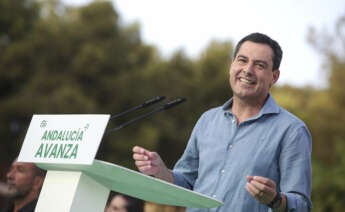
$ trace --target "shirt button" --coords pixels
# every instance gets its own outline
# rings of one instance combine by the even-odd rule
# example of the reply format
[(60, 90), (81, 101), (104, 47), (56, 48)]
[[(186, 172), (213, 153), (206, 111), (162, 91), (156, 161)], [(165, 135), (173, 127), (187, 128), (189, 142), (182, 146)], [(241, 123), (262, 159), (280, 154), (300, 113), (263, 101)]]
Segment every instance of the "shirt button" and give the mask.
[(235, 119), (234, 120), (233, 118), (232, 123), (235, 123)]
[(231, 145), (229, 147), (231, 150), (233, 146)]
[(221, 173), (224, 174), (225, 172), (224, 168), (222, 171), (221, 169)]

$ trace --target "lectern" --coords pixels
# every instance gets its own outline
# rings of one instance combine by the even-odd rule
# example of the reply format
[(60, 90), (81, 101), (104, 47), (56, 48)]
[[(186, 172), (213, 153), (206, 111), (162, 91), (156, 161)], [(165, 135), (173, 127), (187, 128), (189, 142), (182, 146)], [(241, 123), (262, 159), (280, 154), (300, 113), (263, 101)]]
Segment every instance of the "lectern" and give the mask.
[(107, 198), (111, 190), (129, 195), (143, 200), (161, 204), (198, 208), (211, 208), (221, 206), (223, 203), (213, 198), (204, 195), (140, 173), (118, 165), (94, 159), (109, 120), (110, 115), (34, 115), (32, 119), (17, 161), (26, 162), (34, 162), (41, 168), (48, 170), (36, 208), (35, 212), (100, 212), (104, 211)]

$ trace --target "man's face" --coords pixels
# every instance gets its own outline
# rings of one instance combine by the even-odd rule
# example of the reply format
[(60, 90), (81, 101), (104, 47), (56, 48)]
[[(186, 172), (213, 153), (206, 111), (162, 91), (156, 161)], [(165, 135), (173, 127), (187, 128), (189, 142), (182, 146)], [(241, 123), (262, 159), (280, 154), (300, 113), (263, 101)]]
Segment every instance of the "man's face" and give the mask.
[(127, 207), (127, 202), (124, 197), (123, 197), (120, 195), (116, 195), (112, 200), (107, 208), (105, 212), (127, 212), (126, 205)]
[(17, 199), (22, 199), (26, 197), (33, 189), (34, 184), (35, 176), (34, 172), (35, 168), (34, 164), (30, 163), (25, 163), (14, 161), (11, 166), (10, 170), (7, 174), (7, 183), (9, 187), (9, 193), (12, 198)]
[(267, 96), (272, 85), (278, 80), (279, 76), (279, 70), (272, 71), (273, 63), (273, 51), (268, 45), (259, 43), (255, 43), (250, 41), (245, 41), (241, 46), (238, 52), (231, 65), (230, 70), (230, 77), (229, 81), (232, 88), (234, 97), (244, 100), (251, 101), (251, 102), (264, 101)]

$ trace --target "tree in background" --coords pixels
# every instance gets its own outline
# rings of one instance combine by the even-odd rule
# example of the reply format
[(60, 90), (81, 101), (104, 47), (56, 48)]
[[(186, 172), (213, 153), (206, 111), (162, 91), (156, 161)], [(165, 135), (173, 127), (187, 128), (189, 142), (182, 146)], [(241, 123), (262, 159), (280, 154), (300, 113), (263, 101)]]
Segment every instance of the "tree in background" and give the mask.
[[(140, 37), (140, 26), (136, 23), (125, 25), (121, 24), (118, 14), (111, 3), (106, 1), (97, 1), (81, 7), (66, 7), (58, 1), (39, 1), (24, 0), (20, 1), (2, 1), (0, 16), (2, 30), (0, 37), (10, 37), (9, 41), (1, 45), (0, 66), (0, 99), (0, 111), (2, 115), (0, 122), (2, 139), (0, 153), (1, 161), (8, 164), (18, 153), (29, 123), (33, 114), (106, 113), (115, 114), (155, 96), (164, 95), (168, 97), (168, 101), (180, 97), (188, 98), (188, 102), (177, 108), (156, 115), (146, 120), (104, 137), (97, 158), (113, 162), (129, 167), (134, 167), (131, 157), (131, 150), (134, 145), (140, 145), (160, 151), (167, 157), (168, 163), (171, 167), (177, 158), (181, 155), (193, 126), (197, 119), (206, 109), (223, 103), (231, 94), (226, 78), (232, 46), (230, 42), (214, 42), (195, 60), (187, 57), (183, 51), (178, 51), (170, 58), (161, 58), (155, 47), (143, 43)], [(9, 26), (16, 25), (15, 20), (6, 16), (12, 14), (4, 11), (12, 7), (16, 8), (19, 23), (24, 17), (28, 26), (12, 34)], [(110, 122), (108, 129), (139, 114), (140, 112)], [(22, 7), (27, 9), (26, 13), (20, 12)], [(33, 14), (27, 19), (25, 13)]]
[(314, 47), (323, 55), (325, 63), (323, 67), (329, 78), (328, 83), (328, 88), (324, 89), (317, 89), (309, 87), (300, 88), (296, 88), (289, 86), (277, 87), (273, 90), (273, 94), (279, 104), (305, 121), (311, 132), (313, 139), (312, 166), (313, 170), (312, 198), (313, 206), (313, 211), (317, 212), (330, 211), (339, 212), (344, 210), (345, 200), (344, 196), (345, 190), (345, 183), (343, 179), (345, 175), (345, 157), (344, 153), (345, 145), (345, 129), (344, 131), (345, 116), (344, 112), (345, 106), (345, 38), (345, 16), (339, 18), (336, 24), (336, 29), (334, 35), (318, 32), (311, 28), (309, 35), (309, 40)]
[[(34, 29), (34, 25), (39, 19), (39, 6), (36, 2), (17, 0), (4, 0), (0, 2), (0, 82), (0, 111), (1, 115), (0, 128), (0, 133), (2, 140), (0, 143), (0, 160), (3, 164), (0, 165), (2, 167), (9, 164), (18, 150), (18, 148), (15, 144), (18, 139), (18, 131), (20, 123), (17, 121), (17, 117), (11, 117), (10, 113), (5, 105), (5, 102), (12, 98), (15, 93), (19, 92), (19, 91), (30, 76), (30, 68), (26, 69), (25, 67), (29, 67), (30, 63), (26, 56), (23, 55), (25, 51), (30, 48), (30, 45), (24, 41), (27, 37)], [(17, 131), (14, 133), (9, 133), (12, 132)]]
[(345, 115), (344, 111), (345, 107), (345, 24), (345, 15), (339, 18), (335, 26), (335, 31), (333, 35), (311, 31), (310, 36), (310, 40), (323, 56), (326, 62), (325, 67), (328, 71), (329, 81), (329, 85), (328, 89), (319, 92), (311, 99), (309, 120), (314, 139), (313, 146), (314, 155), (313, 159), (313, 175), (314, 179), (313, 186), (313, 199), (315, 203), (315, 211), (340, 211), (344, 210), (345, 200), (345, 183), (343, 179), (345, 175), (345, 157), (344, 153), (345, 145), (345, 131), (344, 127), (345, 119)]

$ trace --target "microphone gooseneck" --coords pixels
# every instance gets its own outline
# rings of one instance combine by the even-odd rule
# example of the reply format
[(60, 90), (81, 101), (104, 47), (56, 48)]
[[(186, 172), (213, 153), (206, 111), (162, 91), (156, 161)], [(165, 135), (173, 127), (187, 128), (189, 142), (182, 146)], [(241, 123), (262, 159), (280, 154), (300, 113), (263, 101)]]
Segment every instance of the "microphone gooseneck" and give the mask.
[[(118, 130), (135, 122), (139, 120), (147, 117), (155, 113), (159, 112), (163, 110), (167, 110), (178, 105), (178, 104), (182, 103), (187, 100), (184, 98), (178, 98), (161, 106), (156, 108), (153, 110), (149, 112), (139, 116), (122, 124), (117, 127), (110, 129), (106, 131), (106, 134), (108, 134), (111, 132), (117, 131)], [(155, 99), (150, 100), (146, 101), (149, 102), (148, 105), (142, 107), (145, 107), (155, 103), (155, 102), (152, 103), (151, 101)], [(130, 110), (134, 111), (133, 108), (129, 110), (126, 111), (130, 111)], [(156, 103), (158, 101), (162, 101), (160, 100), (156, 100)], [(124, 111), (127, 113), (129, 112)], [(141, 106), (144, 104), (140, 105)], [(138, 105), (137, 107), (139, 107)], [(135, 106), (134, 108), (136, 108)]]
[(156, 97), (152, 99), (146, 101), (142, 104), (134, 107), (125, 111), (114, 115), (110, 117), (110, 120), (113, 119), (123, 116), (131, 112), (133, 112), (142, 108), (144, 108), (161, 101), (165, 99), (165, 96), (159, 96), (157, 97)]

